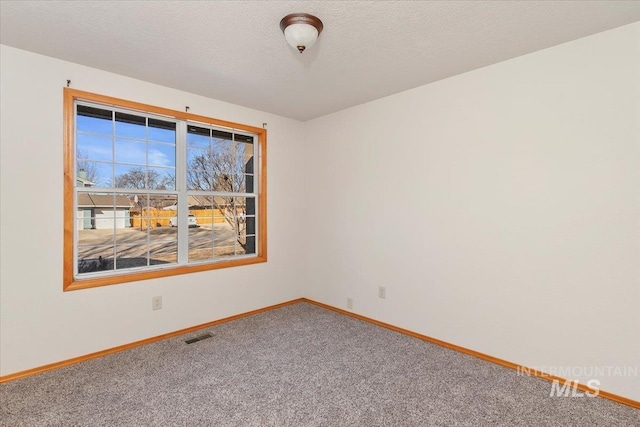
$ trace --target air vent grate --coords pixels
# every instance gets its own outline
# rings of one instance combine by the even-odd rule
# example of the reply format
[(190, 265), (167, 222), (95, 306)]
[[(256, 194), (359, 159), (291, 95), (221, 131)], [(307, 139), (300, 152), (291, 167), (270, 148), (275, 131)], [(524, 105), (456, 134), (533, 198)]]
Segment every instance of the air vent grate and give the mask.
[(190, 344), (210, 338), (213, 336), (211, 333), (205, 333), (199, 336), (186, 340), (185, 341), (186, 344)]

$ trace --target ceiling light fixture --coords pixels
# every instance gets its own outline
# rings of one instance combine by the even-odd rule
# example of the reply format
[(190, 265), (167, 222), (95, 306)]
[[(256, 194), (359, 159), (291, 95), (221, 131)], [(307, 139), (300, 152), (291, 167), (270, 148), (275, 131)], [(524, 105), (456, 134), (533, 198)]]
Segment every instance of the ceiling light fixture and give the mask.
[(307, 48), (311, 47), (316, 41), (323, 29), (323, 24), (320, 19), (312, 15), (305, 13), (294, 13), (286, 16), (280, 21), (280, 27), (283, 32), (288, 44), (297, 49), (301, 53)]

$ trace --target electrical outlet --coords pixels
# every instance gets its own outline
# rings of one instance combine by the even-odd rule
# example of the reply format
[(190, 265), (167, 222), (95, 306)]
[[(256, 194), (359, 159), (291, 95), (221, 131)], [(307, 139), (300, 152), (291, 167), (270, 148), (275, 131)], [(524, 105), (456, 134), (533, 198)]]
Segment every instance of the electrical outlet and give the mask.
[(347, 308), (349, 309), (353, 309), (353, 299), (351, 298), (347, 298)]
[(162, 296), (157, 296), (152, 298), (152, 310), (157, 310), (162, 309)]
[(380, 286), (378, 295), (380, 299), (386, 299), (386, 287)]

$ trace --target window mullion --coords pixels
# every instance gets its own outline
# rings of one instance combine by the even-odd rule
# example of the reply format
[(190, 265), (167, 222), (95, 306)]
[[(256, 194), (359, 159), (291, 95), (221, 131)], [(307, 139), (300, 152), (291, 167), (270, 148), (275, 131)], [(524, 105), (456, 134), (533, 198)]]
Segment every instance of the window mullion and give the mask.
[(262, 154), (259, 149), (260, 145), (256, 137), (253, 144), (253, 188), (252, 186), (254, 209), (254, 228), (253, 233), (255, 237), (256, 250), (259, 243), (258, 239), (261, 233), (259, 216), (260, 208), (259, 204), (260, 200), (258, 196), (261, 186), (260, 178), (262, 173), (261, 166), (262, 162), (261, 158)]
[(188, 204), (187, 181), (187, 152), (186, 148), (187, 130), (187, 125), (185, 121), (178, 121), (176, 131), (176, 189), (178, 192), (178, 202), (177, 207), (178, 225), (177, 229), (178, 241), (178, 264), (186, 264), (188, 261), (188, 245), (189, 247), (188, 236), (189, 231), (188, 224)]

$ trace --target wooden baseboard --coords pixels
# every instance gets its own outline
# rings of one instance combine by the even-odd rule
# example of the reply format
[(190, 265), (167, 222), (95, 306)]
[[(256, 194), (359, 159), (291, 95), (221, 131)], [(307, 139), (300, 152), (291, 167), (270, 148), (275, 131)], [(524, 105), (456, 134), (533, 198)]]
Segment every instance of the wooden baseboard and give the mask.
[[(522, 372), (526, 372), (526, 375), (534, 376), (551, 381), (559, 381), (562, 385), (566, 384), (573, 385), (572, 381), (529, 368), (501, 359), (482, 353), (424, 335), (370, 318), (302, 297), (301, 301), (343, 314), (379, 326), (413, 337), (441, 346), (503, 366)], [(640, 402), (621, 396), (601, 390), (599, 390), (599, 396), (640, 410)], [(584, 384), (575, 384), (577, 390), (591, 393), (595, 391)]]
[(210, 322), (172, 332), (112, 348), (73, 358), (18, 372), (0, 377), (0, 383), (6, 382), (48, 371), (71, 365), (110, 354), (122, 351), (157, 341), (192, 332), (201, 329), (214, 326), (223, 323), (275, 309), (289, 305), (299, 303), (303, 299), (296, 299), (290, 301), (239, 314)]

